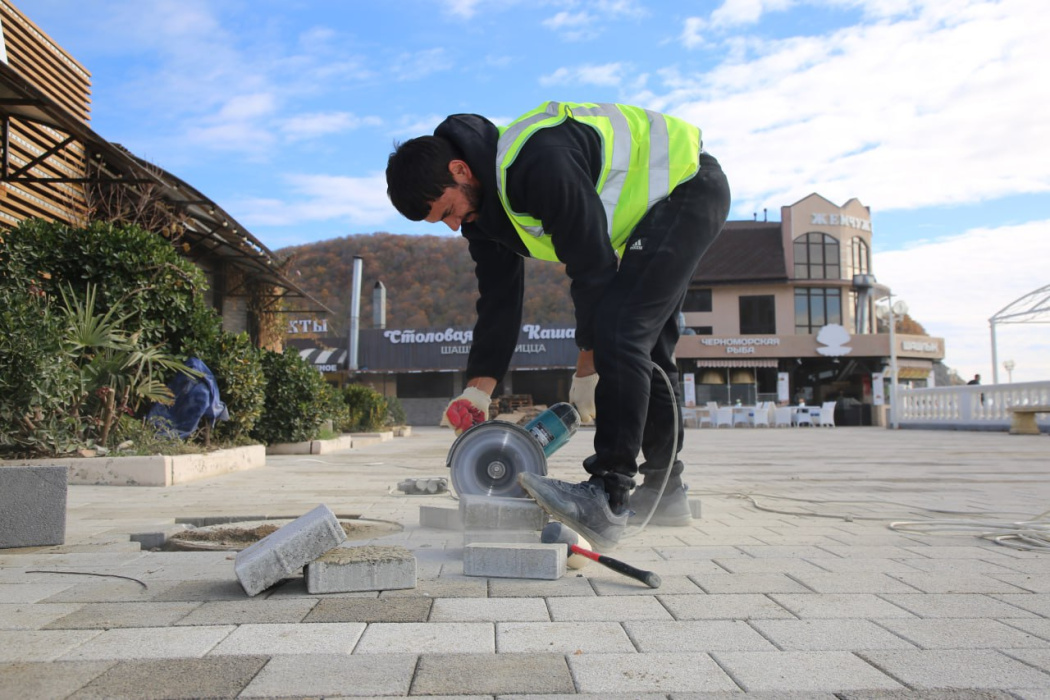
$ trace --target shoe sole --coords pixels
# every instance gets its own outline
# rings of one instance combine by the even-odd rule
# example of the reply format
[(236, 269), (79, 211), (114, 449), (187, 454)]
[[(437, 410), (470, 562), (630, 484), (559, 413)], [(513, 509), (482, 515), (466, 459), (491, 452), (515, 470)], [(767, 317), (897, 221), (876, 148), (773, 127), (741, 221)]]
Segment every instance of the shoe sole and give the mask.
[(611, 540), (595, 532), (574, 519), (556, 511), (540, 497), (529, 490), (528, 486), (519, 481), (520, 484), (546, 513), (553, 518), (562, 522), (587, 540), (595, 551), (607, 551), (615, 548), (619, 540)]

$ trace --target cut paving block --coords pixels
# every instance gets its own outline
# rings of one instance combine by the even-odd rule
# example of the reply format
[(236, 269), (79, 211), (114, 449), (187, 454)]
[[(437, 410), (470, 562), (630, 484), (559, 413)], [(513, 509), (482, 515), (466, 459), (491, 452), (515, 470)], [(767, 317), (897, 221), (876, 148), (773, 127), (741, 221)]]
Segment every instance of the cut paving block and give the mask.
[(326, 506), (322, 504), (238, 553), (235, 560), (236, 574), (247, 595), (253, 596), (278, 582), (345, 541), (346, 535), (334, 513)]
[(356, 547), (338, 547), (329, 551), (306, 566), (305, 574), (307, 590), (310, 594), (407, 589), (416, 587), (416, 560), (408, 550), (399, 546), (360, 546)]
[(460, 509), (464, 529), (469, 530), (495, 529), (500, 530), (541, 530), (547, 521), (547, 515), (532, 499), (485, 496), (467, 493), (460, 498)]
[(493, 543), (489, 544), (471, 544), (464, 547), (464, 574), (470, 576), (478, 576), (556, 580), (562, 577), (566, 570), (567, 549), (565, 544), (506, 544)]
[(529, 544), (540, 542), (540, 532), (531, 530), (472, 530), (463, 532), (463, 546), (478, 543)]
[(63, 544), (65, 539), (68, 468), (64, 466), (0, 466), (0, 549), (7, 548), (56, 545)]
[(463, 529), (463, 525), (459, 507), (447, 507), (427, 505), (420, 505), (419, 515), (420, 526), (446, 530), (453, 530), (458, 531)]
[(159, 548), (165, 545), (172, 536), (187, 531), (193, 527), (186, 524), (171, 524), (171, 525), (157, 529), (130, 534), (130, 541), (139, 543), (142, 549), (147, 550)]

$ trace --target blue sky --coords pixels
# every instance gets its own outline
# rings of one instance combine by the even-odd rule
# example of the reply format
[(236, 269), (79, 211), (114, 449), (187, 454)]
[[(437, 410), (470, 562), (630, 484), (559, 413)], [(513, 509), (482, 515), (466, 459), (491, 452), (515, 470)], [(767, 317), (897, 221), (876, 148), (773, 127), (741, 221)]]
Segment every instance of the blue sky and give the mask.
[[(722, 161), (734, 191), (732, 218), (779, 217), (780, 210), (814, 191), (841, 205), (854, 196), (873, 211), (875, 275), (902, 297), (931, 334), (947, 338), (948, 363), (965, 375), (991, 376), (988, 318), (1018, 297), (1050, 283), (1050, 97), (1043, 68), (1050, 65), (1050, 19), (1044, 0), (394, 0), (14, 0), (19, 8), (91, 71), (93, 78), (92, 126), (100, 134), (185, 179), (224, 207), (271, 249), (362, 232), (451, 233), (446, 229), (400, 220), (386, 199), (383, 169), (393, 142), (428, 132), (447, 114), (472, 111), (503, 123), (547, 100), (630, 102), (681, 116), (702, 127), (706, 148)], [(1050, 380), (1050, 325), (1006, 326), (999, 332), (999, 359), (1015, 359), (1014, 381)]]

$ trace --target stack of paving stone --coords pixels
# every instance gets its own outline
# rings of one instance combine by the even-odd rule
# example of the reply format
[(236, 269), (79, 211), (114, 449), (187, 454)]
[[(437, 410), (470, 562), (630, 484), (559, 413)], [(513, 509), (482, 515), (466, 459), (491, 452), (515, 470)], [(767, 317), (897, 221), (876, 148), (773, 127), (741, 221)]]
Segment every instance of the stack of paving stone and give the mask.
[(342, 547), (346, 534), (334, 513), (322, 504), (238, 553), (235, 560), (235, 573), (248, 596), (254, 596), (304, 567), (307, 590), (312, 594), (415, 588), (416, 583), (416, 561), (409, 551), (399, 546)]

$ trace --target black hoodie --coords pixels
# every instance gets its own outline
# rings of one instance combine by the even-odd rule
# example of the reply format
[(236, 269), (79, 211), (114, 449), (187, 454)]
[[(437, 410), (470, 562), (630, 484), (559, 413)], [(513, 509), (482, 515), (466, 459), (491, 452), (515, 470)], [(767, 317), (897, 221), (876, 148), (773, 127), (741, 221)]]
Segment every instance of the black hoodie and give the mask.
[[(527, 142), (508, 171), (507, 195), (513, 211), (540, 219), (570, 277), (576, 322), (576, 344), (582, 349), (592, 349), (594, 315), (597, 302), (617, 270), (617, 258), (610, 244), (605, 212), (595, 187), (603, 165), (601, 139), (593, 128), (567, 119), (563, 124), (537, 131)], [(496, 165), (497, 127), (480, 115), (462, 114), (448, 117), (434, 132), (455, 144), (481, 184), (481, 199), (475, 222), (462, 224), (461, 233), (468, 241), (478, 283), (477, 319), (466, 371), (467, 378), (486, 376), (502, 379), (510, 363), (521, 327), (524, 292), (524, 257), (530, 254), (507, 216), (498, 197)]]

